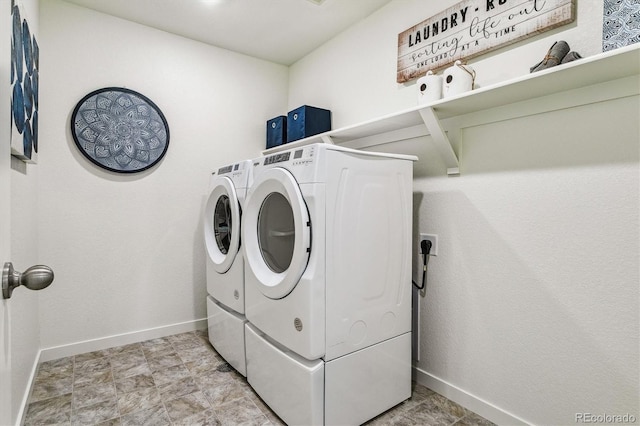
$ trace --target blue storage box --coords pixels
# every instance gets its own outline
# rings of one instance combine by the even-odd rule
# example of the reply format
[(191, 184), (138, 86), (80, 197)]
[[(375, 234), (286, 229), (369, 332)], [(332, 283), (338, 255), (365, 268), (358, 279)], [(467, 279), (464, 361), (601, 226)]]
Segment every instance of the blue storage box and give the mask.
[(287, 116), (287, 142), (293, 141), (311, 136), (331, 130), (331, 112), (328, 110), (310, 106), (304, 105), (289, 112)]
[(287, 116), (278, 116), (267, 121), (266, 126), (266, 149), (281, 145), (287, 142)]

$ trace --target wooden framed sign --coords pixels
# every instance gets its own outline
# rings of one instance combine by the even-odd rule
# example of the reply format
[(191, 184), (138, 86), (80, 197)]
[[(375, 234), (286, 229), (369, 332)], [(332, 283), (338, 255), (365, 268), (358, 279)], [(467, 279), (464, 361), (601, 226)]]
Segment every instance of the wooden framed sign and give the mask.
[(575, 21), (576, 0), (464, 0), (459, 3), (398, 34), (397, 82), (402, 83), (424, 75), (429, 70), (434, 71), (449, 66), (457, 60), (465, 60), (571, 22)]

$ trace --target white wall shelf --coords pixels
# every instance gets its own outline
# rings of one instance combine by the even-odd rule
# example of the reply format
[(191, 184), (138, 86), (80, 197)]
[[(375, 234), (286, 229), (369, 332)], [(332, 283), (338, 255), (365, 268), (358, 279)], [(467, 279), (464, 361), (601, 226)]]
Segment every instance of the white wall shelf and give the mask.
[[(640, 94), (640, 43), (608, 52), (596, 55), (496, 84), (484, 87), (456, 96), (417, 106), (398, 112), (353, 125), (333, 130), (262, 151), (266, 155), (313, 143), (333, 143), (359, 149), (392, 142), (430, 135), (450, 175), (459, 175), (459, 161), (447, 133), (462, 128), (471, 119), (474, 125), (484, 124), (504, 119), (523, 116), (606, 100)], [(531, 100), (540, 100), (532, 105)]]

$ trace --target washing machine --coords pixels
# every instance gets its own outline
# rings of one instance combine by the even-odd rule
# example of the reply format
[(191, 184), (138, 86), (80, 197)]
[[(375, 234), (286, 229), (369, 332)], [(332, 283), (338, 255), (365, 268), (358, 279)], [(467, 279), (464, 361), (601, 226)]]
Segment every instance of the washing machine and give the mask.
[(243, 205), (247, 189), (252, 181), (252, 160), (246, 160), (221, 167), (212, 174), (209, 187), (209, 193), (204, 210), (204, 236), (206, 251), (207, 313), (209, 340), (219, 354), (241, 374), (246, 375), (244, 328), (245, 323), (244, 256), (241, 247), (241, 221)]
[(247, 193), (242, 226), (243, 251), (245, 256), (246, 361), (248, 382), (267, 404), (288, 424), (361, 424), (411, 396), (411, 285), (412, 175), (414, 156), (385, 154), (348, 149), (329, 144), (313, 144), (259, 158), (254, 161), (253, 182)]

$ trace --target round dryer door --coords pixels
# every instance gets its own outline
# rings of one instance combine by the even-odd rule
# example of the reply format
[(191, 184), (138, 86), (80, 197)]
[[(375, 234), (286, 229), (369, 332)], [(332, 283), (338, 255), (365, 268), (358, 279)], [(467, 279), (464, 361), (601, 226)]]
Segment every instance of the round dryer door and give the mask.
[(230, 268), (240, 247), (240, 233), (241, 215), (239, 202), (235, 188), (231, 180), (226, 177), (219, 177), (214, 182), (213, 189), (208, 198), (205, 209), (204, 228), (204, 236), (207, 252), (217, 272), (224, 273)]
[(289, 294), (297, 284), (308, 264), (311, 238), (311, 226), (308, 211), (299, 187), (294, 177), (285, 169), (276, 167), (265, 171), (257, 177), (247, 197), (245, 205), (243, 233), (245, 260), (259, 281), (260, 291), (266, 296), (273, 299), (279, 299)]

